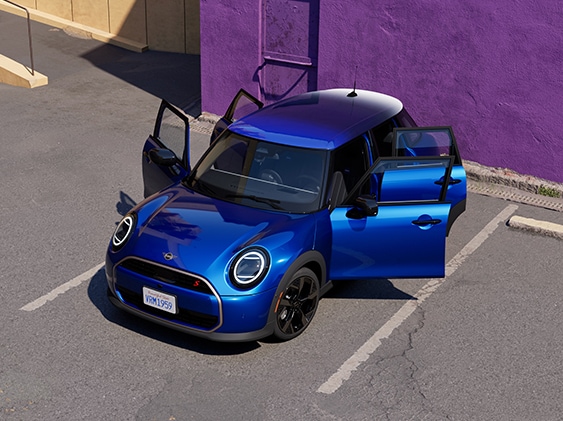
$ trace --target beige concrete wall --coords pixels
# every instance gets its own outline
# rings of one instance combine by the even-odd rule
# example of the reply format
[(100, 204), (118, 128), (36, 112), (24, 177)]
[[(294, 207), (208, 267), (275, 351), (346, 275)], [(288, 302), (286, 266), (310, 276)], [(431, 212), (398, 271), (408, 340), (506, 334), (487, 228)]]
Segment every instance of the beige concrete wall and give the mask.
[(91, 29), (97, 39), (106, 39), (121, 46), (127, 47), (128, 40), (131, 41), (131, 48), (137, 50), (143, 50), (142, 44), (153, 50), (193, 54), (200, 54), (200, 0), (39, 0), (14, 0), (19, 4), (32, 10), (37, 10), (38, 14), (32, 14), (32, 18), (39, 16), (42, 22), (55, 22), (60, 25), (67, 21), (69, 25), (75, 24), (82, 30)]
[(35, 0), (37, 4), (35, 8), (40, 11), (57, 16), (57, 17), (69, 20), (72, 20), (72, 0)]
[(13, 1), (17, 4), (18, 4), (25, 7), (36, 8), (36, 0), (21, 0), (17, 1), (11, 0)]
[(162, 0), (146, 0), (147, 10), (147, 23), (148, 45), (157, 50), (161, 50), (165, 49), (172, 52), (185, 52), (185, 37), (184, 0), (167, 0), (164, 5)]
[(100, 30), (109, 32), (110, 29), (109, 24), (109, 15), (108, 0), (72, 0), (72, 20), (77, 23), (95, 28)]
[(131, 0), (109, 0), (109, 32), (117, 34), (125, 38), (141, 43), (147, 43), (146, 18), (146, 5), (145, 1)]

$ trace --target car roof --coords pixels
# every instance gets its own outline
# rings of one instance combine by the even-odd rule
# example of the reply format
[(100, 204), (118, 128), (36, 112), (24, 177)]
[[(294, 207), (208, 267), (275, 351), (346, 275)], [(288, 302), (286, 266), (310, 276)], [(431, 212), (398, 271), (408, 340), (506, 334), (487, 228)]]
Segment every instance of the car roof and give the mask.
[(334, 149), (399, 113), (404, 106), (398, 99), (384, 94), (361, 90), (354, 90), (357, 96), (349, 95), (353, 89), (331, 89), (304, 93), (278, 102), (265, 107), (236, 121), (228, 127), (231, 131), (241, 135), (263, 140), (295, 146), (300, 146), (317, 149)]

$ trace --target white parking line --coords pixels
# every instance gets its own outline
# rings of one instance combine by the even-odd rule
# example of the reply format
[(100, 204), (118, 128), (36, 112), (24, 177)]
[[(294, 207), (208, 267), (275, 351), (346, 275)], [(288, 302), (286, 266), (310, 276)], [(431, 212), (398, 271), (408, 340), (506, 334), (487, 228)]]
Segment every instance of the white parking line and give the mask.
[(417, 293), (414, 297), (416, 299), (407, 301), (391, 318), (346, 361), (342, 365), (330, 378), (317, 389), (318, 393), (331, 394), (338, 390), (343, 383), (350, 378), (353, 372), (374, 353), (381, 344), (383, 339), (388, 338), (394, 330), (400, 326), (415, 310), (419, 306), (450, 276), (454, 273), (469, 256), (483, 244), (486, 239), (490, 236), (501, 223), (512, 215), (518, 207), (517, 205), (509, 205), (492, 220), (446, 265), (445, 272), (445, 278), (438, 278), (429, 280)]
[(27, 304), (19, 309), (21, 310), (30, 312), (39, 308), (49, 301), (53, 300), (58, 296), (66, 292), (72, 288), (78, 286), (83, 282), (93, 277), (104, 265), (104, 263), (101, 263), (84, 273), (61, 285), (45, 295)]

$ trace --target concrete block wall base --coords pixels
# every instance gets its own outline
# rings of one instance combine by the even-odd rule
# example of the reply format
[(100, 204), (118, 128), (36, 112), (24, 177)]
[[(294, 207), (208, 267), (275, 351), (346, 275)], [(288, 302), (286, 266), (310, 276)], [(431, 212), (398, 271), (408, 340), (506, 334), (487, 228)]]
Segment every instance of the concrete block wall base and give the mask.
[(48, 77), (36, 71), (32, 74), (29, 68), (7, 57), (0, 55), (0, 83), (27, 88), (33, 88), (46, 85), (48, 84)]
[[(76, 30), (87, 34), (94, 39), (136, 52), (143, 52), (148, 50), (148, 45), (144, 43), (140, 43), (117, 35), (71, 21), (30, 8), (29, 10), (30, 18), (35, 21), (64, 30), (68, 28), (72, 28)], [(20, 9), (0, 1), (0, 10), (15, 14), (19, 16), (25, 17), (25, 13)]]

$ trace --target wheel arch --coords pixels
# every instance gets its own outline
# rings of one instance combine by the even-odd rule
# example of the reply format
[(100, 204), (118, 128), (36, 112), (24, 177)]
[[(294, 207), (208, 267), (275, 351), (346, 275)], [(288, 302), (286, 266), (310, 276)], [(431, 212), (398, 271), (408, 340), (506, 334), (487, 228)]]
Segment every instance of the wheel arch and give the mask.
[(318, 251), (314, 250), (310, 250), (300, 255), (289, 267), (284, 274), (278, 285), (276, 292), (272, 301), (268, 318), (268, 324), (274, 321), (275, 313), (275, 309), (285, 285), (295, 272), (304, 267), (306, 267), (313, 271), (317, 277), (321, 288), (320, 297), (327, 291), (326, 287), (330, 285), (327, 281), (327, 273), (325, 260), (322, 254)]

